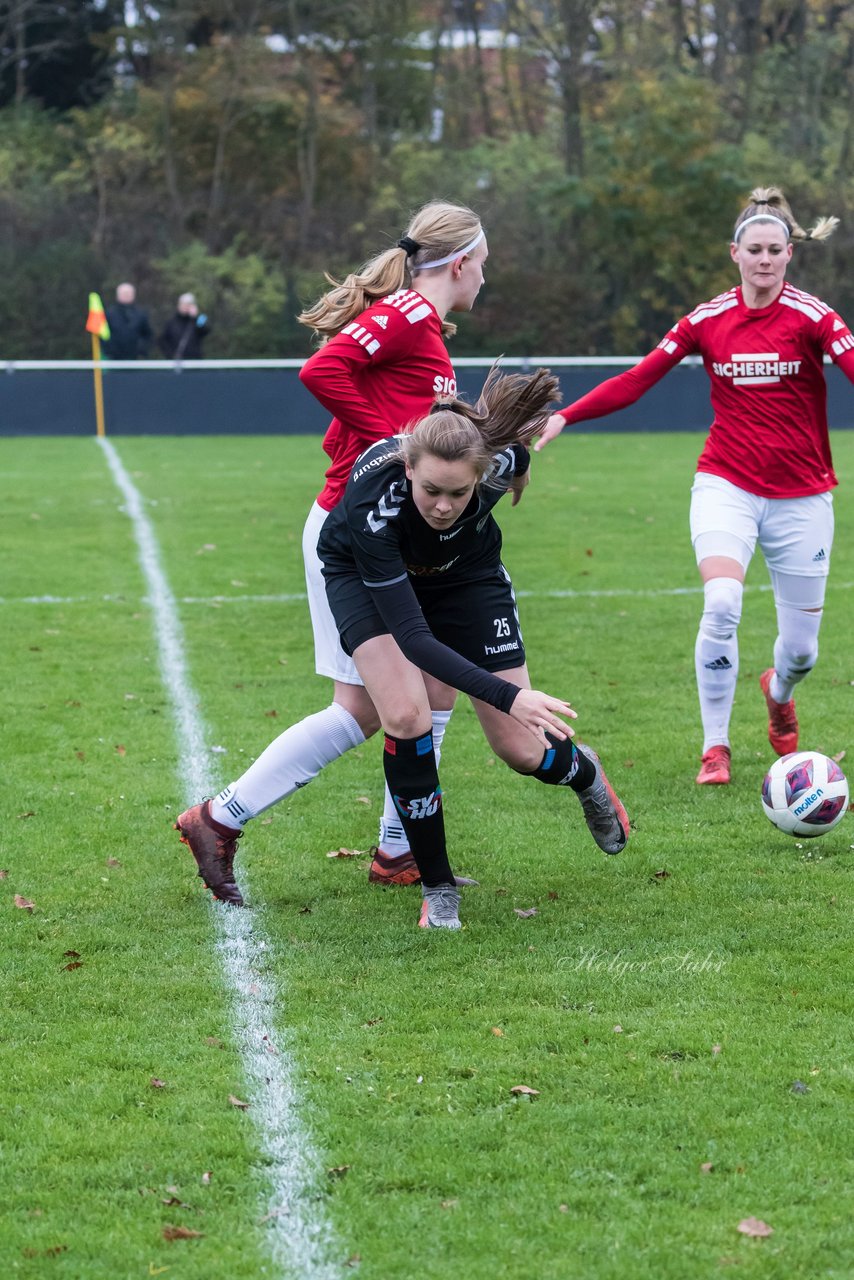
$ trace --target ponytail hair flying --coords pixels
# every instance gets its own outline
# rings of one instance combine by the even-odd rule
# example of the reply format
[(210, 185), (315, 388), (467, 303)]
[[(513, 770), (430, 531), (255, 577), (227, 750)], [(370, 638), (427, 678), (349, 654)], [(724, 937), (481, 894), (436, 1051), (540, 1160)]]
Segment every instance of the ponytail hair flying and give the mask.
[(400, 453), (406, 463), (412, 467), (426, 454), (448, 461), (466, 461), (472, 464), (482, 481), (490, 471), (495, 453), (509, 443), (517, 442), (527, 444), (541, 433), (549, 417), (549, 406), (560, 397), (559, 381), (546, 369), (540, 369), (531, 374), (502, 374), (495, 364), (488, 375), (477, 403), (473, 406), (459, 398), (438, 402), (428, 416), (420, 420), (411, 432), (400, 438)]
[[(326, 273), (325, 279), (333, 287), (297, 317), (299, 322), (314, 330), (323, 343), (341, 331), (346, 325), (374, 302), (410, 284), (420, 270), (465, 248), (482, 233), (482, 225), (476, 214), (467, 207), (444, 201), (431, 201), (414, 214), (400, 242), (369, 259), (358, 271), (350, 274), (340, 283)], [(456, 332), (456, 325), (443, 320), (443, 337), (450, 337)]]
[(755, 188), (751, 193), (747, 204), (735, 222), (733, 241), (737, 243), (740, 233), (740, 229), (748, 219), (762, 219), (764, 214), (769, 219), (782, 222), (787, 228), (791, 240), (800, 242), (825, 240), (831, 235), (839, 223), (839, 219), (834, 216), (820, 217), (809, 230), (805, 230), (797, 221), (781, 189), (775, 186)]

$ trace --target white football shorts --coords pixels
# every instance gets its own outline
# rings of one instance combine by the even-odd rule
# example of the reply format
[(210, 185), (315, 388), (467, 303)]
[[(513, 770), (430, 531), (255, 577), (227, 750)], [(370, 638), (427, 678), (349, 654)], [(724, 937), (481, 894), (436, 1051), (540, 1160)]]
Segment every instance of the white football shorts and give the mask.
[(830, 492), (798, 498), (771, 499), (752, 494), (720, 477), (706, 473), (697, 473), (693, 483), (690, 510), (690, 527), (697, 563), (711, 556), (724, 556), (737, 560), (746, 572), (758, 543), (768, 567), (777, 601), (801, 608), (818, 608), (822, 605), (830, 561), (834, 532), (833, 496)]
[(338, 631), (327, 600), (325, 584), (317, 551), (317, 544), (321, 529), (328, 514), (316, 501), (310, 511), (304, 527), (302, 541), (308, 601), (314, 638), (316, 673), (346, 684), (363, 685), (353, 661), (342, 649)]

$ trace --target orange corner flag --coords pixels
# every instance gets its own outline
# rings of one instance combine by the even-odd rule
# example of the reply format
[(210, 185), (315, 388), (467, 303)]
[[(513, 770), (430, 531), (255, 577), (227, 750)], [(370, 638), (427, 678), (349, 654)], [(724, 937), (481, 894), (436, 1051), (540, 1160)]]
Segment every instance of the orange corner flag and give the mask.
[(89, 296), (89, 310), (85, 330), (103, 340), (109, 339), (110, 331), (101, 299), (97, 293), (91, 292)]

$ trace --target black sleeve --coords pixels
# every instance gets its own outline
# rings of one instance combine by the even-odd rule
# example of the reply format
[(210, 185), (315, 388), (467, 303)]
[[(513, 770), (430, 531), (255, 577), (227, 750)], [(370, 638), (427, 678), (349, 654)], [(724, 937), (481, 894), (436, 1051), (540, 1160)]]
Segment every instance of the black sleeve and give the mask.
[(530, 464), (530, 453), (527, 447), (519, 443), (511, 445), (511, 449), (514, 456), (514, 473), (515, 477), (521, 477), (529, 470)]
[(521, 688), (479, 668), (436, 639), (431, 632), (409, 581), (404, 580), (387, 587), (371, 590), (372, 598), (385, 624), (406, 658), (420, 669), (437, 679), (508, 714)]

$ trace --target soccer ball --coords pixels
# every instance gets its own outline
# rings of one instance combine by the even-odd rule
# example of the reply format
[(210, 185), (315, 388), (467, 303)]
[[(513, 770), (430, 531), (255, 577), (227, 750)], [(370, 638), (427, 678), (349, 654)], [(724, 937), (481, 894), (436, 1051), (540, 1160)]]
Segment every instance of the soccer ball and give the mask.
[(765, 775), (762, 787), (762, 807), (768, 819), (784, 833), (799, 837), (815, 837), (825, 834), (840, 822), (848, 807), (849, 789), (845, 775), (835, 761), (818, 752), (800, 751), (780, 757)]

